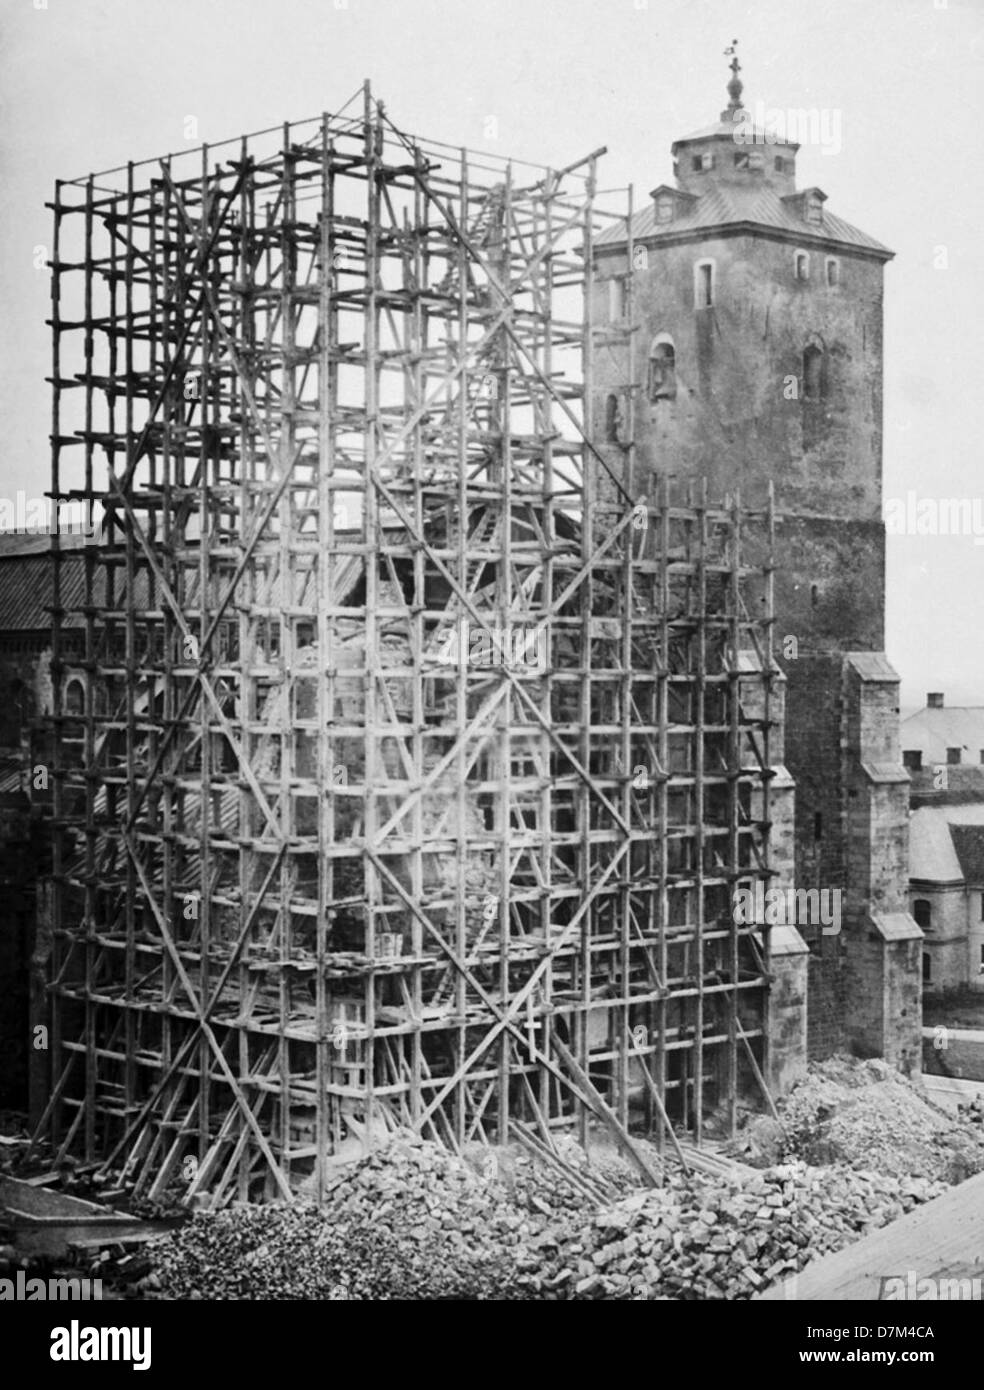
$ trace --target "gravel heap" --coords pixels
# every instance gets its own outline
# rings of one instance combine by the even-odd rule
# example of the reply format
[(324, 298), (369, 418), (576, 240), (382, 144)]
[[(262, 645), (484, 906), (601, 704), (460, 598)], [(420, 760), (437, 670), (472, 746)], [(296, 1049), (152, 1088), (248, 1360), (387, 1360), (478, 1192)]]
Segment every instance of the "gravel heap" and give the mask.
[(334, 1186), (323, 1213), (308, 1204), (233, 1207), (217, 1213), (198, 1213), (184, 1229), (151, 1248), (156, 1267), (148, 1286), (178, 1298), (333, 1299), (479, 1299), (515, 1297), (518, 1257), (526, 1240), (549, 1224), (559, 1230), (582, 1213), (586, 1199), (571, 1186), (509, 1156), (503, 1177), (487, 1177), (438, 1146), (410, 1136), (401, 1136), (356, 1165)]
[(148, 1249), (155, 1268), (140, 1291), (175, 1298), (242, 1299), (728, 1299), (745, 1298), (817, 1257), (845, 1245), (944, 1190), (942, 1182), (788, 1164), (727, 1177), (667, 1172), (663, 1188), (638, 1190), (599, 1209), (556, 1175), (510, 1157), (504, 1176), (487, 1177), (433, 1144), (402, 1136), (352, 1169), (333, 1189), (324, 1212), (304, 1204), (233, 1207), (217, 1213), (200, 1213), (179, 1231)]
[(918, 1176), (956, 1183), (984, 1168), (984, 1139), (978, 1126), (953, 1116), (929, 1101), (922, 1089), (881, 1061), (836, 1057), (811, 1066), (809, 1074), (779, 1105), (782, 1134), (779, 1147), (782, 1158), (799, 1158), (810, 1164), (838, 1164), (899, 1176)]

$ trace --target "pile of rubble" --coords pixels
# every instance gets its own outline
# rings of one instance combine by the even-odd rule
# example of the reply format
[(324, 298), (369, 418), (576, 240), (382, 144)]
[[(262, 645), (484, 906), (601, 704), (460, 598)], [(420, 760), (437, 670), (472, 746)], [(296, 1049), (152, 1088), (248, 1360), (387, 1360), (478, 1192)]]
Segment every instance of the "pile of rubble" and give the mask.
[(153, 1248), (154, 1269), (142, 1292), (184, 1298), (671, 1300), (744, 1299), (902, 1215), (984, 1165), (984, 1104), (956, 1120), (928, 1101), (920, 1088), (879, 1062), (837, 1058), (812, 1066), (808, 1077), (781, 1103), (779, 1121), (759, 1117), (745, 1127), (737, 1147), (746, 1164), (720, 1162), (706, 1173), (665, 1166), (642, 1140), (662, 1186), (639, 1191), (636, 1172), (612, 1153), (588, 1159), (572, 1139), (558, 1141), (569, 1181), (520, 1152), (476, 1148), (461, 1159), (405, 1133), (335, 1179), (322, 1213), (310, 1205), (239, 1207), (197, 1217)]
[(943, 1191), (944, 1183), (918, 1178), (905, 1179), (792, 1163), (728, 1180), (699, 1174), (669, 1176), (663, 1188), (636, 1194), (605, 1209), (563, 1239), (549, 1232), (530, 1243), (522, 1279), (526, 1295), (542, 1299), (661, 1299), (686, 1300), (747, 1299), (822, 1255), (841, 1248)]
[(525, 1242), (549, 1225), (560, 1231), (583, 1210), (585, 1198), (575, 1188), (509, 1156), (503, 1175), (488, 1176), (431, 1143), (400, 1134), (383, 1149), (354, 1166), (332, 1187), (324, 1213), (307, 1204), (233, 1207), (220, 1213), (199, 1213), (179, 1233), (154, 1247), (155, 1270), (143, 1288), (177, 1298), (314, 1299), (485, 1299), (517, 1296), (518, 1264)]
[(635, 1192), (599, 1208), (563, 1180), (511, 1155), (505, 1171), (487, 1177), (432, 1144), (402, 1136), (349, 1172), (332, 1190), (324, 1213), (305, 1205), (231, 1208), (217, 1213), (203, 1213), (152, 1249), (154, 1267), (141, 1292), (179, 1298), (231, 1299), (744, 1299), (824, 1253), (841, 1247), (944, 1190), (942, 1183), (787, 1164), (769, 1170), (721, 1175), (666, 1173), (663, 1187)]
[[(984, 1167), (984, 1136), (978, 1127), (939, 1108), (927, 1098), (921, 1086), (906, 1079), (882, 1061), (836, 1057), (811, 1066), (809, 1074), (780, 1104), (779, 1156), (821, 1165), (838, 1164), (899, 1176), (918, 1176), (958, 1183)], [(768, 1144), (761, 1143), (762, 1121), (749, 1126), (749, 1137), (772, 1159)], [(746, 1161), (755, 1162), (754, 1151), (743, 1154)]]

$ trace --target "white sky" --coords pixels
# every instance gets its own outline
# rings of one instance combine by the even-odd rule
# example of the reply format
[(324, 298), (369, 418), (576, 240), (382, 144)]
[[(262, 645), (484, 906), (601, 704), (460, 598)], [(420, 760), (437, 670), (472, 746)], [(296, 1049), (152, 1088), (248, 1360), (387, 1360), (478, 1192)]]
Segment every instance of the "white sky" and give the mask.
[[(885, 497), (984, 497), (984, 379), (980, 321), (984, 300), (980, 131), (984, 123), (984, 0), (755, 0), (437, 0), (239, 0), (46, 0), (0, 0), (0, 305), (0, 400), (6, 432), (0, 492), (39, 495), (48, 485), (48, 272), (34, 267), (34, 247), (47, 244), (53, 181), (337, 109), (366, 77), (403, 130), (560, 167), (604, 144), (603, 187), (635, 183), (638, 198), (671, 176), (669, 147), (674, 137), (711, 122), (726, 103), (724, 46), (739, 37), (746, 102), (787, 109), (813, 106), (841, 112), (841, 151), (833, 156), (805, 147), (798, 159), (799, 185), (820, 184), (830, 207), (897, 251), (886, 272)], [(949, 704), (984, 703), (984, 549), (967, 536), (889, 538), (887, 653), (903, 677), (903, 704), (921, 704), (925, 690), (944, 690)], [(197, 142), (184, 140), (186, 117), (198, 118)], [(934, 268), (938, 247), (946, 247), (947, 269)], [(486, 138), (490, 115), (497, 119), (498, 139)]]

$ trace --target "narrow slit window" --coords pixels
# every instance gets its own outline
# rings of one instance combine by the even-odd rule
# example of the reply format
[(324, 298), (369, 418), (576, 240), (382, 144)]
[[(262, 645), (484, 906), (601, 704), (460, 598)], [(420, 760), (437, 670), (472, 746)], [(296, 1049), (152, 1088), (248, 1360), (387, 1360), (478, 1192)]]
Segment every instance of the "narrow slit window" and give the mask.
[(618, 397), (613, 393), (606, 398), (605, 423), (605, 429), (606, 441), (610, 443), (620, 443), (621, 414)]
[(711, 261), (697, 263), (696, 270), (696, 308), (709, 308), (714, 306), (714, 267)]
[(824, 388), (824, 366), (822, 349), (813, 344), (805, 349), (803, 356), (803, 398), (807, 401), (819, 401), (825, 393)]

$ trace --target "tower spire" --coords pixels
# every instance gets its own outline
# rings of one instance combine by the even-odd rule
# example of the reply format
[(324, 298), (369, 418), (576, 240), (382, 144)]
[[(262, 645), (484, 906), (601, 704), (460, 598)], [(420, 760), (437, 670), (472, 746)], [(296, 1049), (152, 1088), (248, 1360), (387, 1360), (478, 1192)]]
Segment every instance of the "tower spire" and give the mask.
[(725, 51), (725, 56), (731, 56), (732, 60), (730, 66), (732, 75), (727, 85), (727, 89), (729, 96), (729, 106), (722, 115), (723, 120), (733, 118), (733, 113), (743, 110), (741, 99), (743, 88), (743, 84), (738, 75), (741, 69), (737, 53), (738, 40), (737, 37)]

